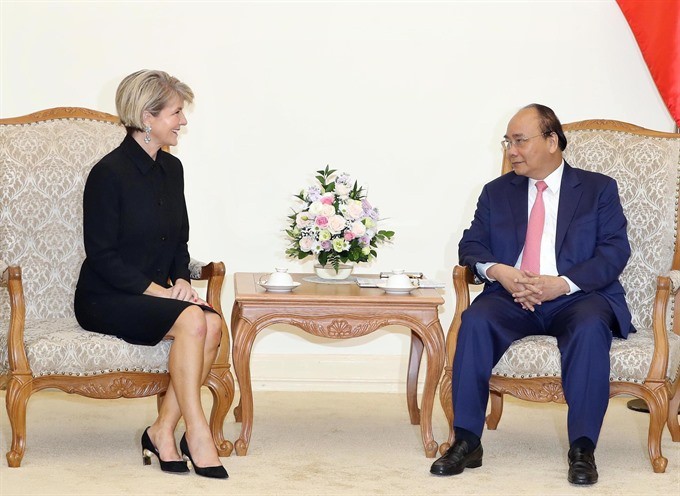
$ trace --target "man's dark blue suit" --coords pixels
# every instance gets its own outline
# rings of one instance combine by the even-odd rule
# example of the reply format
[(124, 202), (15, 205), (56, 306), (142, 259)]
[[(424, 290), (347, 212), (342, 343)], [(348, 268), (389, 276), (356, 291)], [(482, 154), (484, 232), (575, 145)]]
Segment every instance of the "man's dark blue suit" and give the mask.
[[(488, 397), (488, 383), (492, 369), (512, 342), (528, 335), (544, 334), (556, 336), (562, 356), (562, 383), (569, 409), (568, 425), (570, 442), (584, 436), (596, 443), (608, 402), (609, 350), (613, 333), (625, 338), (632, 330), (630, 313), (626, 305), (624, 291), (618, 279), (631, 254), (626, 231), (627, 223), (621, 205), (615, 180), (605, 175), (571, 167), (565, 162), (560, 190), (555, 245), (558, 274), (567, 277), (582, 290), (544, 302), (533, 312), (522, 309), (500, 283), (486, 280), (484, 289), (463, 314), (454, 361), (453, 384), (454, 427), (463, 428), (481, 436)], [(523, 248), (528, 220), (528, 178), (510, 172), (486, 184), (479, 198), (472, 225), (464, 233), (459, 245), (460, 264), (470, 267), (477, 276), (476, 264), (493, 262), (514, 266)]]

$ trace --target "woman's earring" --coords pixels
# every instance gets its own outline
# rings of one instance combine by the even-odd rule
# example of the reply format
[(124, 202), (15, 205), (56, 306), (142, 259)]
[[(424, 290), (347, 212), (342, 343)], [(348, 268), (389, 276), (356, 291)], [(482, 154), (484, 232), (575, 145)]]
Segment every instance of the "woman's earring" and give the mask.
[(149, 125), (145, 125), (145, 133), (144, 141), (146, 144), (150, 143), (151, 139), (150, 134), (151, 128)]

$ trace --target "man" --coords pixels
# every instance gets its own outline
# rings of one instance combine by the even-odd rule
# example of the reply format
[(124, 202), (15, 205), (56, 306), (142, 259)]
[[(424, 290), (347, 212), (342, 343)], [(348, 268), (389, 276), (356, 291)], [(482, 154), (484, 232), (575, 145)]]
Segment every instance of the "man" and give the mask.
[(432, 465), (431, 474), (452, 475), (483, 465), (481, 439), (489, 393), (489, 382), (492, 369), (513, 341), (532, 335), (550, 335), (556, 337), (561, 356), (563, 390), (568, 407), (569, 461), (568, 482), (581, 485), (594, 484), (598, 478), (594, 453), (609, 397), (609, 352), (613, 333), (625, 338), (631, 330), (631, 316), (624, 298), (624, 291), (618, 279), (630, 255), (625, 219), (619, 199), (616, 182), (608, 176), (571, 167), (561, 156), (567, 144), (560, 122), (551, 109), (538, 103), (521, 109), (509, 122), (503, 145), (514, 170), (490, 182), (483, 188), (470, 228), (464, 231), (459, 247), (460, 264), (471, 268), (477, 277), (485, 282), (485, 288), (462, 315), (452, 373), (452, 389), (455, 441), (447, 453)]

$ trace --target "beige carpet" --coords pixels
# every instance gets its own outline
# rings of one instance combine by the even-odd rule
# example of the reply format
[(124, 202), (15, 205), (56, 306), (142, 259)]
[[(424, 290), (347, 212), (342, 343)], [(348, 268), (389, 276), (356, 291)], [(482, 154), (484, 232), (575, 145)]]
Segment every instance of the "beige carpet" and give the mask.
[[(670, 463), (665, 474), (654, 474), (648, 461), (646, 445), (647, 416), (627, 410), (624, 399), (614, 399), (610, 404), (597, 453), (600, 482), (591, 488), (572, 487), (566, 481), (566, 455), (568, 447), (565, 434), (566, 406), (553, 404), (543, 405), (508, 399), (498, 431), (485, 433), (483, 440), (485, 451), (484, 466), (454, 477), (440, 478), (428, 474), (432, 460), (424, 457), (418, 427), (410, 425), (404, 397), (398, 394), (255, 392), (255, 422), (248, 456), (222, 458), (231, 476), (227, 481), (210, 481), (192, 474), (178, 476), (161, 473), (154, 458), (150, 467), (142, 465), (139, 442), (143, 428), (154, 419), (154, 399), (96, 401), (49, 391), (35, 394), (29, 403), (27, 451), (20, 469), (8, 469), (3, 456), (0, 462), (0, 495), (22, 495), (205, 495), (431, 495), (651, 495), (668, 496), (680, 494), (680, 443), (672, 443), (666, 430), (662, 448)], [(437, 403), (434, 421), (434, 437), (441, 443), (447, 434), (444, 415)], [(0, 414), (0, 445), (3, 455), (8, 450), (10, 428), (6, 414)], [(224, 428), (227, 439), (236, 440), (240, 428), (230, 413)], [(211, 401), (206, 393), (204, 405)]]

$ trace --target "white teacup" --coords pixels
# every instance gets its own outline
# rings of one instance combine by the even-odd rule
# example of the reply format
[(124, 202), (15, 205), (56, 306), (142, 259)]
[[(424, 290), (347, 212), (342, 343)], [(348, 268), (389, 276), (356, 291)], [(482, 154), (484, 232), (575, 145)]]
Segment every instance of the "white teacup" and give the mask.
[(410, 278), (404, 272), (404, 270), (393, 270), (391, 275), (387, 278), (386, 287), (391, 288), (407, 288), (412, 286)]
[(275, 272), (268, 275), (265, 281), (261, 281), (264, 277), (259, 281), (263, 284), (271, 286), (293, 286), (293, 280), (290, 274), (288, 274), (286, 268), (275, 268)]

